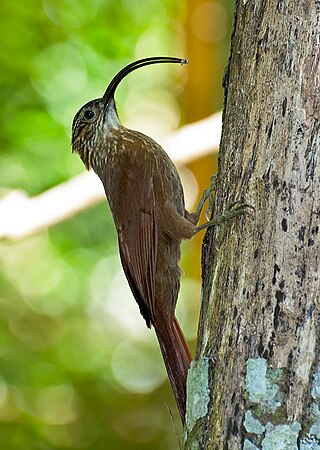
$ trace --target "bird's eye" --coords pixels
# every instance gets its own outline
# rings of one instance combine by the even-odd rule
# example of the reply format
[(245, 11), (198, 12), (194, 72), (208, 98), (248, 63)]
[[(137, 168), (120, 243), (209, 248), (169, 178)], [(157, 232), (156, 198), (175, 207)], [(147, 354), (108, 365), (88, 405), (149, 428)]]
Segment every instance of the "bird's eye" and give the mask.
[(95, 115), (95, 113), (91, 110), (86, 110), (84, 113), (84, 117), (87, 119), (92, 119)]

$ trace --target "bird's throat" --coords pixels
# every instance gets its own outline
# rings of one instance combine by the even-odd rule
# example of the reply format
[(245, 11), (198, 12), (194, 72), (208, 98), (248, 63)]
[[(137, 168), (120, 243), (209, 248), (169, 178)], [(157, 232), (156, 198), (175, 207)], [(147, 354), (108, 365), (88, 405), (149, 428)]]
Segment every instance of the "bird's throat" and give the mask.
[(117, 113), (117, 111), (115, 103), (113, 99), (111, 99), (108, 103), (108, 105), (105, 111), (105, 115), (103, 127), (103, 131), (106, 133), (113, 131), (118, 128), (121, 127), (121, 123)]

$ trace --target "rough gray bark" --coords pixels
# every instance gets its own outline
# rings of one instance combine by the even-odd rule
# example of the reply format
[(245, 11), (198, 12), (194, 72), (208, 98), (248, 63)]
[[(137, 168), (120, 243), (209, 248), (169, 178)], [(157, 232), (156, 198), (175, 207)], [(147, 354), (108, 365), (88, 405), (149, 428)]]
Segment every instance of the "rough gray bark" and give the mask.
[(203, 295), (196, 360), (189, 371), (185, 449), (271, 450), (320, 449), (320, 363), (319, 359), (320, 325), (320, 176), (319, 153), (319, 36), (320, 2), (312, 0), (237, 0), (230, 58), (225, 79), (225, 107), (215, 205), (215, 213), (220, 213), (234, 200), (243, 199), (255, 208), (253, 215), (234, 220), (220, 229), (210, 229), (205, 238), (203, 258)]

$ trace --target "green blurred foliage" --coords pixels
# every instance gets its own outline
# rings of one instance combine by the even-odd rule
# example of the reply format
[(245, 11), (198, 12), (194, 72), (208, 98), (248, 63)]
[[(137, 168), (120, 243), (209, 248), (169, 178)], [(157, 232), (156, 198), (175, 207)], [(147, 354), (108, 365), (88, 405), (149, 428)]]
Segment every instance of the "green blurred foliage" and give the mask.
[[(0, 240), (0, 448), (8, 450), (99, 449), (178, 449), (175, 426), (181, 432), (179, 419), (153, 332), (146, 328), (124, 279), (119, 262), (116, 237), (111, 217), (106, 204), (101, 204), (43, 232), (14, 242)], [(102, 95), (108, 82), (118, 69), (136, 58), (154, 55), (170, 55), (183, 56), (183, 23), (186, 5), (183, 1), (93, 0), (30, 0), (23, 2), (5, 0), (0, 3), (1, 42), (0, 63), (0, 95), (3, 106), (0, 154), (0, 183), (3, 188), (22, 189), (32, 197), (84, 170), (80, 159), (70, 153), (70, 129), (73, 116), (80, 106), (91, 99)], [(175, 78), (182, 75), (164, 65), (150, 75), (134, 74), (117, 92), (120, 114), (125, 120), (138, 113), (146, 98), (177, 110)], [(183, 308), (178, 306), (178, 315), (188, 338), (194, 340), (198, 315), (199, 281), (185, 278), (182, 285)], [(184, 246), (184, 256), (188, 258), (188, 247)]]

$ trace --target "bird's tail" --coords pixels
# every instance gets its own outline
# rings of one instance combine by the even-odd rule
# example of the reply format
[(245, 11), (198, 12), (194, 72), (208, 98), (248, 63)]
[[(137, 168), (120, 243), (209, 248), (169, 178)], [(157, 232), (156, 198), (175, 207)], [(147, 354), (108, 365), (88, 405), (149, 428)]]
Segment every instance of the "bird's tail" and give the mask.
[(173, 322), (170, 324), (166, 323), (154, 324), (155, 330), (159, 343), (163, 358), (174, 395), (179, 411), (182, 422), (183, 424), (185, 420), (186, 404), (186, 389), (187, 373), (192, 359), (190, 351), (187, 343), (178, 322), (175, 316)]

